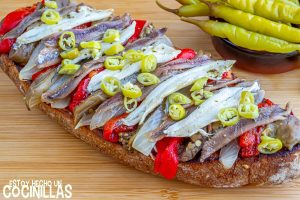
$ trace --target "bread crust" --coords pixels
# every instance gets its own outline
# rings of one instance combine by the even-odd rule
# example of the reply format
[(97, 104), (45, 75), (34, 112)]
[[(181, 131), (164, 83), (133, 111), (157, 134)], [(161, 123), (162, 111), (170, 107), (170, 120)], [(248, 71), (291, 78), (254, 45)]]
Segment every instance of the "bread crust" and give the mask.
[[(222, 164), (217, 160), (201, 163), (180, 163), (176, 177), (180, 181), (205, 187), (215, 187), (219, 188), (238, 187), (246, 185), (280, 184), (291, 180), (299, 176), (300, 176), (300, 161), (299, 157), (300, 151), (299, 145), (291, 151), (287, 151), (272, 155), (261, 155), (258, 157), (242, 159), (240, 157), (231, 169), (227, 170), (223, 168)], [(74, 129), (75, 126), (73, 122), (72, 116), (64, 111), (51, 108), (48, 104), (42, 103), (38, 107), (52, 119), (62, 126), (66, 130), (98, 150), (116, 159), (120, 162), (147, 173), (155, 174), (153, 170), (154, 166), (153, 160), (136, 151), (130, 152), (118, 144), (108, 142), (99, 137), (99, 132), (95, 131), (91, 131), (86, 127), (82, 127), (78, 129)], [(20, 81), (18, 77), (18, 68), (13, 61), (10, 60), (7, 55), (2, 54), (0, 57), (0, 66), (23, 94), (29, 89), (29, 83)]]

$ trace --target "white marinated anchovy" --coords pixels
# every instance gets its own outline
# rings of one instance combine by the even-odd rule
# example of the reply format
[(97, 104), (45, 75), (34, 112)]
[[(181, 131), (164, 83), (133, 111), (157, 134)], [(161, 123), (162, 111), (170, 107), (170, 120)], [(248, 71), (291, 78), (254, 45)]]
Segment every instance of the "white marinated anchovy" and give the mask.
[(123, 30), (122, 30), (120, 34), (120, 38), (119, 41), (117, 41), (113, 43), (106, 43), (102, 42), (101, 44), (102, 44), (101, 54), (102, 53), (106, 50), (108, 49), (115, 44), (120, 43), (124, 45), (125, 45), (128, 40), (133, 36), (135, 32), (136, 22), (134, 21), (133, 23)]
[(32, 29), (24, 33), (19, 37), (17, 39), (16, 44), (19, 46), (23, 44), (26, 44), (38, 41), (51, 35), (55, 33), (71, 29), (82, 24), (89, 22), (98, 21), (109, 17), (113, 15), (113, 11), (112, 9), (106, 10), (95, 10), (87, 6), (80, 6), (78, 12), (71, 12), (68, 17), (66, 17), (62, 19), (57, 23), (59, 24), (51, 25), (43, 24)]
[(130, 126), (138, 124), (142, 124), (146, 118), (157, 106), (161, 104), (164, 98), (173, 93), (181, 89), (190, 85), (198, 79), (202, 77), (221, 78), (222, 74), (229, 69), (233, 65), (235, 61), (230, 60), (226, 61), (209, 61), (199, 66), (172, 77), (163, 82), (154, 89), (140, 105), (140, 106), (126, 117), (123, 121), (124, 124)]
[(260, 89), (259, 83), (255, 82), (251, 87), (231, 87), (225, 88), (221, 90), (217, 93), (211, 97), (198, 107), (197, 109), (184, 119), (174, 124), (165, 130), (164, 129), (165, 136), (176, 137), (190, 137), (194, 134), (198, 132), (202, 128), (213, 122), (218, 120), (217, 116), (219, 111), (223, 108), (233, 107), (237, 107), (239, 103), (240, 97), (242, 91), (249, 91), (254, 92)]
[[(141, 63), (140, 61), (126, 66), (121, 70), (112, 71), (108, 70), (104, 70), (104, 71), (98, 74), (93, 77), (92, 78), (88, 86), (88, 91), (91, 93), (99, 89), (100, 89), (100, 85), (102, 80), (106, 77), (108, 76), (112, 76), (120, 80), (133, 74), (140, 71)], [(164, 63), (169, 61), (177, 57), (177, 56), (181, 51), (177, 50), (172, 47), (170, 47), (165, 44), (160, 43), (160, 44), (155, 43), (155, 44), (144, 48), (144, 53), (147, 55), (153, 54), (157, 59), (158, 64), (159, 63)], [(107, 74), (103, 75), (103, 73), (104, 72)]]
[(147, 156), (151, 153), (151, 152), (156, 143), (149, 140), (149, 139), (146, 134), (156, 129), (161, 124), (163, 119), (165, 115), (165, 113), (162, 108), (162, 106), (159, 106), (156, 111), (154, 111), (152, 115), (146, 121), (143, 125), (138, 131), (134, 140), (132, 147)]

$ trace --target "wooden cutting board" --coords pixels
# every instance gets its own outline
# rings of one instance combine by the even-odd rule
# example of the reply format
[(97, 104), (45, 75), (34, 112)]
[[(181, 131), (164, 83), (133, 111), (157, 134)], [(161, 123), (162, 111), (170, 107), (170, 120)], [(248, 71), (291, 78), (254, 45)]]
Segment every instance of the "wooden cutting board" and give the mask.
[[(276, 186), (248, 187), (237, 189), (208, 189), (173, 181), (168, 181), (161, 178), (146, 174), (120, 164), (115, 160), (96, 151), (78, 139), (73, 137), (56, 124), (48, 119), (45, 115), (37, 110), (27, 111), (21, 95), (1, 70), (0, 75), (0, 190), (12, 179), (21, 179), (25, 180), (36, 179), (59, 180), (72, 185), (73, 199), (179, 199), (208, 199), (219, 200), (224, 199), (253, 200), (264, 199), (300, 199), (300, 179), (288, 184)], [(179, 21), (178, 18), (159, 9), (152, 0), (143, 1), (139, 0), (112, 0), (106, 1), (90, 0), (84, 2), (100, 9), (114, 8), (118, 15), (128, 11), (136, 19), (149, 19), (158, 27), (168, 27), (168, 34), (178, 47), (190, 47), (198, 50), (202, 49), (212, 53), (213, 56), (218, 57), (212, 45), (209, 37), (193, 26)], [(300, 70), (277, 75), (266, 75), (254, 74), (234, 69), (240, 77), (252, 80), (259, 79), (268, 96), (277, 103), (284, 104), (289, 100), (293, 103), (294, 112), (298, 117), (300, 113)], [(23, 6), (30, 5), (34, 0), (0, 0), (0, 18), (4, 17), (6, 13)], [(166, 2), (171, 6), (178, 5), (170, 2)], [(0, 198), (4, 199), (1, 191)]]

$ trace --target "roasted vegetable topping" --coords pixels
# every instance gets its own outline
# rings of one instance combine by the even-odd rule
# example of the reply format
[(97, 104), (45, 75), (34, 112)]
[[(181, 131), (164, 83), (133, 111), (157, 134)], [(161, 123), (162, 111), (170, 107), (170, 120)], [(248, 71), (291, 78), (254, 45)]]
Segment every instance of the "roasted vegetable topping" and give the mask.
[(49, 10), (44, 11), (43, 15), (42, 13), (41, 21), (48, 25), (52, 25), (57, 24), (60, 20), (60, 15), (57, 11), (52, 9), (47, 9)]
[(105, 68), (111, 70), (119, 70), (123, 68), (125, 64), (125, 62), (123, 58), (124, 57), (118, 56), (115, 56), (111, 57), (107, 57), (104, 63)]
[(177, 121), (182, 119), (186, 116), (186, 112), (183, 106), (179, 104), (172, 104), (169, 108), (169, 115), (173, 120)]
[(74, 33), (70, 31), (65, 31), (67, 32), (62, 33), (59, 40), (59, 45), (61, 49), (66, 50), (70, 50), (76, 47), (76, 41)]
[(110, 43), (116, 42), (120, 40), (120, 32), (118, 30), (112, 29), (108, 29), (105, 33), (103, 38), (103, 42)]
[(235, 108), (223, 108), (223, 110), (222, 108), (218, 114), (218, 117), (221, 122), (223, 126), (232, 126), (238, 123), (239, 121), (239, 117), (238, 110)]
[(156, 146), (157, 150), (157, 154), (154, 163), (154, 170), (155, 172), (160, 174), (164, 177), (168, 179), (171, 179), (175, 177), (177, 172), (179, 160), (178, 159), (178, 150), (179, 146), (182, 142), (182, 138), (165, 138), (157, 142)]
[(258, 146), (258, 149), (260, 153), (267, 154), (272, 154), (277, 152), (282, 149), (282, 142), (278, 139), (273, 138), (265, 135), (262, 135), (261, 138), (261, 142)]
[(101, 83), (101, 88), (103, 92), (109, 96), (113, 96), (120, 91), (121, 87), (121, 84), (119, 80), (113, 77), (106, 77), (106, 79), (105, 77)]
[(137, 78), (138, 82), (139, 82), (145, 86), (148, 86), (158, 84), (160, 81), (158, 77), (150, 73), (142, 73), (140, 74), (139, 74)]
[(145, 57), (144, 57), (141, 62), (141, 72), (146, 73), (152, 72), (156, 69), (157, 65), (157, 60), (155, 56), (153, 55), (149, 55)]
[(120, 121), (125, 118), (128, 114), (126, 112), (125, 114), (115, 117), (111, 119), (104, 125), (103, 130), (103, 139), (105, 139), (107, 141), (115, 143), (119, 141), (119, 136), (118, 134), (122, 132), (130, 132), (134, 131), (137, 127), (138, 126), (126, 126), (121, 124)]
[(192, 49), (187, 48), (181, 49), (180, 55), (179, 53), (176, 58), (177, 59), (191, 59), (196, 58), (194, 57), (198, 54)]
[(169, 103), (172, 104), (180, 104), (182, 105), (187, 104), (191, 104), (192, 102), (192, 100), (186, 96), (180, 93), (176, 92), (176, 93), (171, 94), (168, 98)]

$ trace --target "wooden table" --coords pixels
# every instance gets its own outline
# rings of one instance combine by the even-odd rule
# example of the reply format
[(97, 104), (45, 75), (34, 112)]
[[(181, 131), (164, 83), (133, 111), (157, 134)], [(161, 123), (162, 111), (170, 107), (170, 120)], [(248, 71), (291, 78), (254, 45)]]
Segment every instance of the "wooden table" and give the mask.
[[(45, 115), (37, 110), (27, 111), (21, 96), (14, 85), (1, 70), (0, 78), (0, 190), (11, 179), (47, 179), (54, 180), (61, 179), (65, 183), (70, 183), (73, 187), (73, 199), (80, 199), (211, 199), (217, 200), (226, 199), (237, 199), (241, 200), (250, 199), (254, 200), (261, 199), (300, 199), (300, 179), (288, 184), (278, 186), (256, 187), (247, 187), (239, 189), (207, 189), (174, 181), (169, 181), (151, 175), (145, 174), (120, 164), (111, 158), (101, 154), (84, 143), (66, 132), (56, 124), (48, 119)], [(111, 0), (107, 1), (87, 0), (85, 2), (100, 9), (115, 8), (116, 13), (121, 14), (125, 12), (131, 13), (134, 18), (151, 20), (158, 27), (168, 26), (168, 34), (178, 47), (190, 47), (198, 50), (202, 49), (211, 52), (213, 56), (219, 57), (213, 48), (209, 37), (193, 26), (179, 21), (178, 18), (159, 9), (152, 0), (145, 1), (135, 0)], [(300, 70), (277, 75), (267, 75), (253, 74), (235, 69), (236, 73), (241, 77), (251, 79), (259, 79), (268, 96), (276, 102), (283, 104), (289, 101), (293, 102), (295, 115), (300, 116)], [(1, 0), (0, 11), (0, 18), (16, 8), (31, 4), (35, 0)]]

